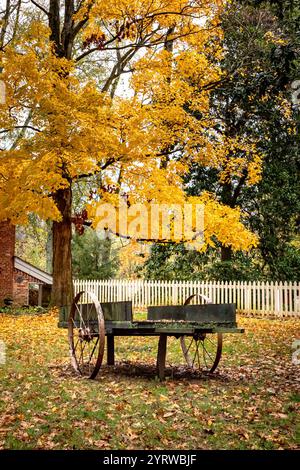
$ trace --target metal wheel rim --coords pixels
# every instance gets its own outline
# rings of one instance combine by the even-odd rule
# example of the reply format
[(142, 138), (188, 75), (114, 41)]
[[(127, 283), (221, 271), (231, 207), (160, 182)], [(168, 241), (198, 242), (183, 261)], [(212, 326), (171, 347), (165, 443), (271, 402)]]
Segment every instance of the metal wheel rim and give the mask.
[[(199, 337), (192, 337), (182, 336), (180, 340), (182, 352), (188, 366), (193, 369), (205, 370), (212, 373), (217, 367), (221, 358), (222, 352), (223, 337), (222, 333), (213, 334), (209, 334), (199, 335)], [(193, 294), (186, 299), (184, 305), (190, 304), (193, 298), (200, 297), (204, 299), (206, 303), (211, 303), (211, 300), (206, 296), (199, 294)], [(215, 339), (214, 351), (209, 351), (208, 343), (214, 344), (213, 343), (209, 336)]]
[[(77, 294), (74, 299), (71, 308), (68, 325), (68, 329), (69, 349), (72, 366), (76, 372), (83, 376), (93, 379), (97, 376), (103, 360), (105, 343), (105, 325), (103, 312), (100, 304), (96, 296), (89, 292), (82, 291)], [(92, 301), (91, 306), (84, 319), (80, 311), (79, 302), (83, 294), (86, 294), (88, 298)], [(93, 308), (95, 309), (97, 318), (90, 323), (89, 315), (92, 313)], [(76, 321), (76, 315), (80, 318)]]

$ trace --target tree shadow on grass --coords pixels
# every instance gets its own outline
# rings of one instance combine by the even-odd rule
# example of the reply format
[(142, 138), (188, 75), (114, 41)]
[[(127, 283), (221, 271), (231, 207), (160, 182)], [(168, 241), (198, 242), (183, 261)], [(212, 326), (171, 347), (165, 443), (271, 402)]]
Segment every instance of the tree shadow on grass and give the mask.
[[(140, 379), (153, 380), (160, 382), (155, 364), (130, 361), (124, 361), (120, 362), (117, 362), (114, 366), (103, 364), (95, 380), (100, 382), (103, 378), (114, 377), (133, 378)], [(234, 382), (238, 380), (237, 376), (232, 375), (228, 372), (224, 373), (216, 371), (213, 373), (195, 370), (191, 369), (186, 366), (167, 366), (165, 373), (166, 380), (170, 380), (179, 381), (183, 380), (192, 381), (200, 381), (205, 382), (210, 381), (226, 383)], [(69, 364), (52, 366), (52, 368), (60, 377), (69, 378), (84, 378), (77, 374)]]
[[(264, 387), (269, 394), (279, 394), (285, 391), (299, 390), (300, 384), (299, 371), (297, 367), (284, 361), (271, 364), (266, 360), (261, 360), (263, 359), (242, 365), (224, 365), (219, 367), (214, 373), (204, 372), (193, 370), (184, 365), (174, 366), (169, 364), (166, 368), (166, 381), (201, 383), (205, 384), (209, 383), (213, 386), (220, 386), (224, 385), (228, 386)], [(95, 380), (95, 381), (124, 379), (135, 380), (159, 381), (156, 366), (154, 361), (146, 363), (133, 361), (121, 361), (112, 366), (103, 364)], [(61, 379), (89, 380), (77, 374), (68, 362), (51, 367), (52, 372)]]

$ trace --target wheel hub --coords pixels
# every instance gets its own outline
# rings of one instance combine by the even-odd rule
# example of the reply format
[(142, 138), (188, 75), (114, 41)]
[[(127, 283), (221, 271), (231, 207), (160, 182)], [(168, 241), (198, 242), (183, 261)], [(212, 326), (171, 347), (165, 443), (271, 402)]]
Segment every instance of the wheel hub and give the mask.
[(85, 328), (80, 328), (79, 332), (79, 336), (81, 340), (81, 341), (85, 341), (90, 342), (93, 338), (93, 333), (89, 327)]
[(203, 341), (206, 337), (206, 334), (204, 333), (196, 333), (193, 335), (193, 339), (196, 341), (201, 340)]

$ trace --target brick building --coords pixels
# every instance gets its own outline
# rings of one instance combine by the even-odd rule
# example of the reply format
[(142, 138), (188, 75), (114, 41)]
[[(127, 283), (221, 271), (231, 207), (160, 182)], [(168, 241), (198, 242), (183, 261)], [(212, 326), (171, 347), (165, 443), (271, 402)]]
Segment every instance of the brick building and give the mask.
[[(0, 305), (3, 305), (5, 300), (12, 300), (14, 305), (28, 305), (31, 299), (37, 298), (33, 303), (40, 305), (48, 305), (52, 282), (52, 276), (36, 267), (15, 256), (15, 242), (16, 236), (15, 231), (15, 227), (8, 222), (0, 222)], [(30, 294), (36, 292), (36, 296)]]

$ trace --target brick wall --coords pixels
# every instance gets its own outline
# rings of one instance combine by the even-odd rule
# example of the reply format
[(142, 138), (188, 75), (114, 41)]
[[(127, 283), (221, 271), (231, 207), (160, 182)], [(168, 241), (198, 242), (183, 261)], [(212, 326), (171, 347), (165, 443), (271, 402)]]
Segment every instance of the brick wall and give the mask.
[(30, 304), (29, 303), (29, 278), (31, 277), (15, 269), (14, 272), (13, 295), (14, 305), (21, 306)]
[(14, 266), (15, 239), (15, 226), (13, 226), (8, 222), (0, 222), (0, 304), (2, 304), (4, 299), (13, 297), (13, 288)]

